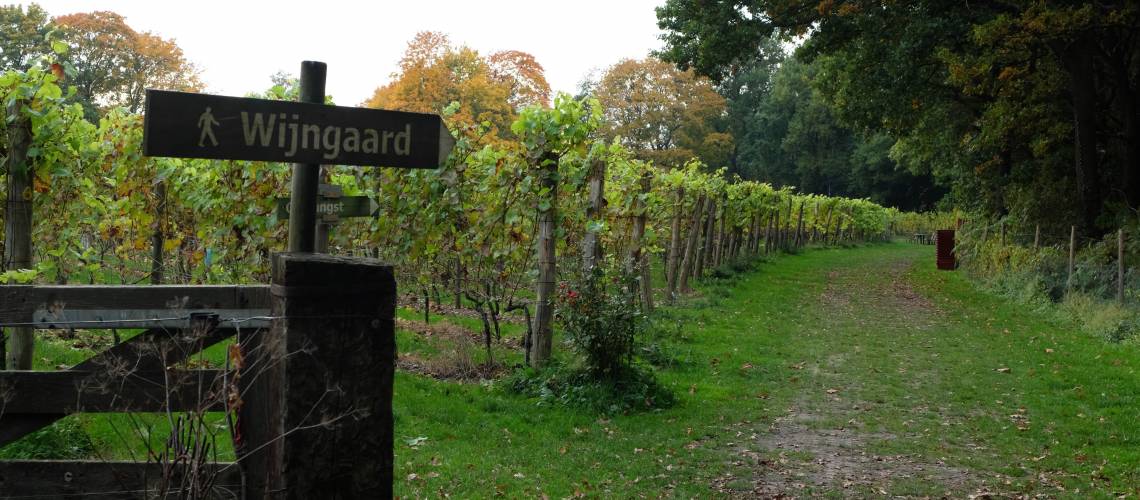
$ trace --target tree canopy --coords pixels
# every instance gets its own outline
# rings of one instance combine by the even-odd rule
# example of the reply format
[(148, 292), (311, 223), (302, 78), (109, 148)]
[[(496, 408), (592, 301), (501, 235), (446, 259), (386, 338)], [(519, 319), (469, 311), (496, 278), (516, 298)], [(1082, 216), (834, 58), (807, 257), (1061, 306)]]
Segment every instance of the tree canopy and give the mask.
[(550, 86), (545, 80), (543, 67), (528, 53), (516, 51), (502, 51), (484, 57), (470, 47), (453, 45), (446, 35), (431, 31), (419, 33), (413, 38), (399, 64), (400, 69), (389, 83), (378, 88), (364, 104), (369, 107), (438, 114), (454, 102), (459, 105), (450, 118), (464, 124), (488, 124), (490, 136), (509, 132), (510, 125), (520, 107), (533, 104), (545, 105), (549, 103)]
[(769, 39), (791, 40), (802, 35), (803, 43), (796, 53), (819, 72), (812, 82), (836, 117), (847, 126), (894, 138), (888, 155), (911, 172), (930, 172), (953, 189), (953, 201), (961, 206), (999, 216), (1012, 215), (1063, 224), (1076, 223), (1089, 233), (1105, 228), (1140, 204), (1140, 118), (1136, 100), (1140, 77), (1140, 6), (1133, 2), (1074, 2), (1048, 3), (1014, 0), (964, 3), (929, 1), (884, 3), (861, 0), (749, 0), (712, 3), (695, 0), (670, 0), (656, 11), (666, 44), (662, 57), (722, 82), (738, 77), (758, 55), (772, 51)]
[(696, 155), (710, 165), (724, 165), (728, 163), (732, 148), (732, 136), (727, 130), (725, 118), (725, 99), (717, 93), (711, 81), (690, 71), (680, 71), (673, 65), (655, 58), (648, 58), (643, 60), (624, 60), (607, 69), (596, 84), (589, 85), (602, 107), (607, 127), (603, 132), (612, 138), (618, 137), (624, 145), (637, 152), (642, 158), (656, 161), (665, 166), (678, 167)]

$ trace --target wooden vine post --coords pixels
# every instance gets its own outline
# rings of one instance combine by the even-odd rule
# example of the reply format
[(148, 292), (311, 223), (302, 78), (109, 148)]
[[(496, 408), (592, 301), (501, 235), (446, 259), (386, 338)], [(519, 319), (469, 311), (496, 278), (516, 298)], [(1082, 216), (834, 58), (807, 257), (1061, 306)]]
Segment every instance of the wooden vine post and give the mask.
[(151, 273), (150, 280), (152, 284), (160, 284), (163, 282), (164, 266), (164, 245), (165, 241), (164, 228), (166, 209), (166, 182), (163, 180), (157, 182), (155, 191), (156, 203), (154, 230), (152, 237), (152, 252)]
[(1117, 292), (1116, 297), (1118, 302), (1122, 304), (1124, 303), (1124, 290), (1125, 286), (1124, 281), (1125, 270), (1124, 257), (1124, 240), (1123, 229), (1118, 229), (1117, 239), (1118, 249), (1117, 284)]
[(725, 231), (725, 220), (728, 215), (728, 198), (726, 194), (722, 198), (720, 213), (717, 223), (716, 238), (716, 244), (714, 248), (713, 266), (718, 267), (723, 264), (724, 260), (723, 255), (724, 251)]
[(795, 245), (797, 248), (804, 246), (803, 237), (803, 225), (804, 205), (804, 201), (801, 201), (799, 208), (797, 220), (796, 229)]
[(704, 234), (700, 248), (699, 257), (697, 261), (697, 277), (704, 277), (705, 268), (709, 263), (711, 258), (717, 207), (714, 199), (710, 198), (707, 201), (707, 212), (705, 217)]
[(690, 292), (689, 280), (696, 256), (696, 247), (698, 238), (701, 232), (700, 223), (701, 217), (704, 211), (704, 204), (707, 198), (702, 194), (698, 198), (694, 207), (689, 225), (689, 231), (679, 271), (678, 288), (683, 293)]
[(1076, 234), (1076, 226), (1071, 226), (1069, 245), (1069, 254), (1067, 270), (1067, 277), (1066, 292), (1071, 291), (1074, 269)]
[(646, 169), (640, 176), (639, 183), (641, 194), (634, 201), (633, 210), (636, 215), (633, 222), (630, 251), (627, 266), (627, 273), (639, 276), (639, 285), (643, 310), (647, 313), (652, 312), (654, 306), (653, 301), (651, 275), (647, 257), (644, 252), (643, 243), (648, 216), (648, 210), (646, 205), (645, 198), (651, 191), (651, 185), (652, 173)]
[(604, 160), (595, 160), (591, 165), (588, 177), (587, 229), (582, 241), (583, 269), (585, 273), (591, 273), (594, 267), (598, 265), (604, 256), (599, 238), (598, 232), (589, 228), (591, 222), (603, 219), (604, 215), (604, 193), (606, 166)]
[(670, 234), (670, 244), (668, 250), (668, 255), (666, 261), (666, 274), (667, 290), (670, 303), (672, 300), (672, 295), (676, 292), (677, 276), (677, 269), (680, 263), (680, 242), (681, 224), (683, 216), (685, 190), (682, 186), (677, 188)]
[(558, 156), (548, 152), (539, 159), (540, 185), (547, 190), (548, 202), (545, 207), (540, 203), (537, 220), (537, 254), (538, 277), (536, 289), (534, 327), (531, 341), (528, 345), (527, 360), (532, 367), (541, 367), (551, 356), (553, 329), (553, 313), (556, 272), (556, 233)]
[[(31, 242), (33, 205), (32, 168), (28, 158), (28, 150), (32, 141), (30, 122), (20, 112), (26, 102), (16, 99), (7, 107), (7, 116), (11, 121), (8, 130), (9, 150), (7, 164), (8, 179), (5, 221), (5, 255), (4, 270), (32, 269), (32, 246)], [(16, 370), (31, 370), (34, 357), (34, 337), (32, 328), (22, 326), (11, 328), (11, 342), (7, 349), (6, 368)]]

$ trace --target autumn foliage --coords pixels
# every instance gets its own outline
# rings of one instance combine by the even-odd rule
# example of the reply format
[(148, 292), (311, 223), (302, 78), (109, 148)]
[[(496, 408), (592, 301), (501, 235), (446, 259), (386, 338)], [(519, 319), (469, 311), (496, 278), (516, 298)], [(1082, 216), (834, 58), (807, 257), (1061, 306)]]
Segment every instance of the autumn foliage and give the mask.
[(460, 106), (450, 119), (455, 122), (467, 125), (485, 123), (489, 126), (488, 135), (494, 136), (506, 132), (521, 107), (534, 104), (549, 105), (550, 88), (544, 77), (543, 67), (528, 53), (513, 50), (497, 52), (485, 57), (469, 47), (453, 45), (446, 35), (431, 31), (419, 33), (413, 38), (399, 64), (400, 69), (391, 82), (378, 88), (364, 104), (368, 107), (428, 113), (438, 113), (455, 101)]

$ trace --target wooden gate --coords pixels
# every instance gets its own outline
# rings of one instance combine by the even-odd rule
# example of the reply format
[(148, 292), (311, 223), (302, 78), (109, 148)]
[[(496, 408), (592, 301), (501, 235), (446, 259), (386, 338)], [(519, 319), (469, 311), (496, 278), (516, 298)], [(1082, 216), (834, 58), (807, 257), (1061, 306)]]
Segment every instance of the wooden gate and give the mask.
[[(395, 284), (390, 267), (373, 260), (309, 254), (275, 254), (273, 285), (231, 286), (0, 286), (0, 326), (32, 326), (37, 329), (146, 329), (82, 363), (60, 371), (0, 371), (0, 447), (76, 412), (159, 412), (167, 415), (173, 429), (163, 449), (152, 452), (145, 462), (0, 460), (0, 499), (29, 497), (52, 498), (76, 495), (99, 498), (308, 498), (317, 493), (326, 498), (386, 497), (391, 495), (392, 453), (391, 387), (395, 352), (394, 335)], [(212, 463), (184, 415), (199, 415), (207, 411), (227, 412), (237, 459), (236, 463)], [(184, 364), (193, 354), (236, 335), (236, 343), (228, 351), (226, 369), (191, 369)]]

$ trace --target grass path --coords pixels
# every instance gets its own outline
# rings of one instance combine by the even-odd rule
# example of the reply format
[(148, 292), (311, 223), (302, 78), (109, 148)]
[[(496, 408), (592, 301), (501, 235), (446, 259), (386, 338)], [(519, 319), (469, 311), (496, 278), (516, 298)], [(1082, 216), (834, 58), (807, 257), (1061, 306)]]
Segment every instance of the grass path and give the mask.
[(666, 322), (677, 325), (671, 350), (678, 363), (659, 374), (679, 395), (680, 403), (671, 410), (606, 419), (509, 395), (492, 384), (455, 384), (401, 373), (396, 388), (398, 493), (405, 496), (611, 497), (934, 496), (963, 497), (987, 493), (1082, 498), (1140, 496), (1140, 352), (1084, 336), (1022, 307), (977, 291), (958, 274), (933, 271), (931, 248), (897, 244), (847, 250), (819, 250), (786, 257), (740, 277), (706, 285), (690, 303), (666, 313)]

